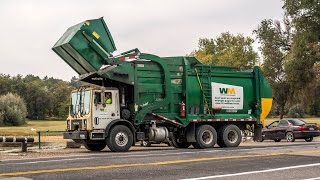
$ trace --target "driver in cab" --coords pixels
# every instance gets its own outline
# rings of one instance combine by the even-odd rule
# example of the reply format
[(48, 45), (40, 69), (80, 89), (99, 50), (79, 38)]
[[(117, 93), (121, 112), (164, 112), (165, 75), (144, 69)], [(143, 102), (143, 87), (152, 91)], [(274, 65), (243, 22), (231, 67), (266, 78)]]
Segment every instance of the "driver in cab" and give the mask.
[(109, 93), (107, 93), (105, 101), (106, 104), (112, 104), (112, 99), (110, 91)]

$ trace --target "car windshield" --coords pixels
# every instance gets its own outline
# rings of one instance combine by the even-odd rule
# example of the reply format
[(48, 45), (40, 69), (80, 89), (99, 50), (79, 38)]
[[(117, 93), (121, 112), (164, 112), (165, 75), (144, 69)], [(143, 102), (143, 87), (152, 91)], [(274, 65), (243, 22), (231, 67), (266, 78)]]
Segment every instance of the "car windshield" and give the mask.
[(272, 123), (266, 127), (270, 128), (273, 128), (278, 126), (279, 122), (280, 121), (274, 121), (276, 122), (272, 122)]
[(291, 120), (287, 120), (292, 124), (298, 126), (300, 126), (305, 124), (307, 123), (302, 120), (298, 119), (293, 119)]

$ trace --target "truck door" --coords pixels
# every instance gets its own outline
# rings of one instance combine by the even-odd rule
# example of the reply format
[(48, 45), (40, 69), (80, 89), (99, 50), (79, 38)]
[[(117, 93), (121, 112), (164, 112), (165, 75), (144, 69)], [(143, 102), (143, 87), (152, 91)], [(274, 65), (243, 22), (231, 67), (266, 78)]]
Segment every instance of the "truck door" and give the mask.
[(118, 119), (120, 118), (119, 101), (119, 95), (118, 90), (106, 90), (105, 93), (105, 99), (101, 101), (101, 92), (97, 90), (94, 94), (94, 102), (95, 100), (93, 107), (93, 129), (102, 129), (104, 130), (109, 123), (113, 120)]

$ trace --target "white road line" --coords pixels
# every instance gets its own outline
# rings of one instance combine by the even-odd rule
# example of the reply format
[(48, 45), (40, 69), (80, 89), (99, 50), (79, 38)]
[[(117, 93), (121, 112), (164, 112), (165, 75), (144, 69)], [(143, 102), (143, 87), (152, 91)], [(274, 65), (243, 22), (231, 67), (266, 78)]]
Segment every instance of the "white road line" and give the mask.
[[(137, 157), (142, 157), (159, 156), (177, 155), (184, 154), (196, 154), (213, 152), (224, 151), (222, 150), (208, 150), (210, 151), (205, 151), (187, 152), (181, 152), (171, 153), (153, 154), (139, 154), (120, 156), (112, 156), (108, 157), (109, 159), (112, 158), (120, 158)], [(15, 163), (10, 163), (0, 164), (0, 166), (15, 165), (31, 164), (44, 163), (54, 162), (67, 161), (83, 160), (94, 159), (99, 159), (102, 157), (89, 157), (85, 158), (85, 157), (83, 158), (59, 159), (51, 160), (35, 161)]]
[[(1, 160), (1, 162), (19, 161), (32, 160), (47, 159), (62, 158), (81, 157), (97, 157), (102, 156), (106, 157), (108, 155), (122, 155), (125, 153), (119, 153), (105, 154), (109, 152), (104, 152), (92, 154), (92, 153), (89, 152), (85, 154), (72, 155), (64, 156), (46, 157), (29, 158), (21, 159), (17, 159)], [(187, 149), (189, 150), (195, 150), (191, 152), (199, 152), (224, 151), (228, 152), (235, 151), (243, 151), (262, 150), (266, 150), (270, 149), (272, 150), (281, 149), (287, 146), (274, 147), (276, 146), (269, 147), (265, 147), (261, 146), (261, 147), (250, 148), (244, 147), (247, 149), (242, 149), (240, 146), (240, 149), (231, 149), (217, 150), (217, 148), (213, 148), (215, 149), (209, 151), (205, 150), (193, 149)], [(191, 151), (185, 151), (186, 149), (167, 149), (163, 150), (159, 149), (161, 150), (156, 150), (151, 152), (139, 151), (128, 152), (124, 154), (126, 155), (130, 155), (130, 154), (134, 155), (141, 154), (149, 154), (158, 155), (153, 153), (160, 152), (168, 151), (173, 152), (189, 152)], [(297, 148), (301, 147), (301, 144), (296, 144), (298, 145), (290, 146), (288, 146), (286, 147)], [(309, 145), (305, 145), (302, 147), (314, 147), (319, 144), (311, 144)]]
[[(105, 152), (104, 151), (97, 153), (85, 152), (85, 154), (71, 155), (60, 156), (48, 157), (43, 157), (31, 158), (19, 159), (15, 159), (1, 160), (1, 162), (19, 161), (31, 160), (46, 159), (62, 158), (79, 157), (89, 157), (87, 156), (93, 157), (97, 157), (102, 156), (106, 157), (106, 155), (111, 155), (110, 152)], [(127, 155), (130, 154), (150, 154), (156, 152), (162, 152), (165, 150), (155, 150), (157, 151), (147, 152), (135, 151), (130, 153), (130, 152), (125, 153)], [(179, 149), (171, 149), (169, 150), (165, 149), (168, 151), (173, 151), (175, 152), (181, 150)], [(112, 155), (120, 155), (125, 154), (123, 153), (113, 153), (112, 151)], [(81, 153), (80, 151), (79, 153)], [(110, 154), (107, 154), (108, 153)]]
[[(56, 162), (65, 161), (71, 161), (82, 160), (97, 159), (102, 158), (99, 156), (103, 156), (106, 158), (113, 158), (111, 159), (118, 158), (140, 157), (144, 157), (153, 156), (153, 157), (160, 156), (174, 155), (187, 154), (195, 154), (208, 153), (225, 151), (226, 152), (243, 152), (248, 151), (263, 150), (267, 150), (269, 149), (274, 150), (281, 149), (284, 147), (282, 146), (280, 147), (260, 147), (244, 149), (218, 149), (216, 148), (208, 150), (190, 149), (188, 149), (192, 151), (185, 151), (185, 149), (172, 149), (170, 153), (160, 153), (165, 151), (163, 150), (159, 150), (151, 152), (134, 152), (123, 154), (125, 153), (116, 153), (108, 154), (112, 156), (107, 156), (105, 155), (109, 155), (104, 153), (89, 155), (91, 154), (76, 156), (69, 156), (59, 157), (64, 159), (52, 159), (38, 161), (16, 162), (10, 163), (10, 160), (0, 162), (0, 166), (13, 165), (31, 164), (42, 163)], [(298, 148), (301, 146), (291, 146), (291, 148)], [(303, 147), (313, 146), (315, 145), (307, 145)], [(71, 157), (75, 157), (76, 158), (71, 158)], [(31, 160), (35, 160), (33, 159), (28, 159)], [(83, 156), (88, 156), (86, 157)]]
[(269, 169), (257, 171), (241, 172), (242, 173), (226, 174), (220, 175), (208, 176), (195, 178), (181, 179), (184, 180), (198, 180), (211, 179), (218, 178), (229, 177), (245, 175), (251, 174), (255, 174), (268, 172), (279, 171), (291, 169), (301, 168), (305, 167), (316, 166), (320, 166), (320, 163), (316, 163), (312, 164), (309, 164), (293, 166), (278, 168), (273, 169)]
[(304, 179), (305, 180), (320, 180), (320, 177), (314, 177), (316, 178)]

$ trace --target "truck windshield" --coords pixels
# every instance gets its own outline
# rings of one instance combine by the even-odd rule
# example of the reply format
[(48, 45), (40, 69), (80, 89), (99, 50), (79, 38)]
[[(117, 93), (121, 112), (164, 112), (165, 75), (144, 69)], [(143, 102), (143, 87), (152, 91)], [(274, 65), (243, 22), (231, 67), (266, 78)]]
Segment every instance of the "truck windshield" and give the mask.
[(80, 113), (82, 115), (84, 115), (89, 114), (90, 110), (90, 91), (80, 91), (76, 92), (73, 92), (71, 96), (71, 102), (70, 113), (74, 115)]

